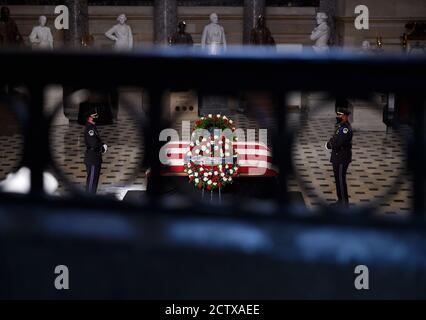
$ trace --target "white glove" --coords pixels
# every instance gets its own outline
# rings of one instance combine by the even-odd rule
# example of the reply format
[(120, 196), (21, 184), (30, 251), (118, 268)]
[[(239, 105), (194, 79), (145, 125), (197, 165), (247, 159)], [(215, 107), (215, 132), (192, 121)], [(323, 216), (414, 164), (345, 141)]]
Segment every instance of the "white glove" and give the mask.
[(103, 150), (102, 153), (106, 153), (108, 149), (108, 148), (107, 144), (103, 144), (102, 146)]
[(329, 151), (331, 150), (327, 147), (328, 142), (326, 142), (324, 147), (325, 147), (326, 150)]

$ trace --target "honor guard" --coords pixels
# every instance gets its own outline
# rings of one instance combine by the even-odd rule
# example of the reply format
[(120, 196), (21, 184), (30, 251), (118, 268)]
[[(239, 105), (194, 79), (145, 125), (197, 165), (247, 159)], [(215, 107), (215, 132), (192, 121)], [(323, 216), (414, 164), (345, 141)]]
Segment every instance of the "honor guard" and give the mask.
[(349, 120), (350, 110), (346, 109), (340, 109), (336, 112), (337, 116), (336, 118), (338, 125), (336, 132), (326, 144), (326, 149), (331, 150), (331, 155), (330, 162), (332, 162), (336, 186), (336, 191), (339, 203), (345, 206), (349, 206), (349, 200), (346, 179), (347, 168), (352, 160), (352, 140), (353, 134), (351, 126), (348, 120)]
[(101, 169), (102, 159), (102, 154), (107, 151), (107, 145), (103, 143), (98, 132), (96, 125), (96, 119), (98, 118), (98, 114), (95, 110), (87, 114), (87, 120), (84, 131), (85, 142), (86, 146), (85, 157), (84, 162), (86, 166), (87, 177), (86, 184), (86, 192), (96, 194), (97, 190), (100, 173)]

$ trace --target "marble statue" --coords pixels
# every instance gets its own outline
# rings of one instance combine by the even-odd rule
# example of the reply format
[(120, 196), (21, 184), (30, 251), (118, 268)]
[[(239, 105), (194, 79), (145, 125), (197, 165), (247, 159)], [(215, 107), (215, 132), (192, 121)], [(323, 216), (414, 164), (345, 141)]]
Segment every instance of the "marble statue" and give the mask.
[(267, 28), (265, 18), (263, 15), (259, 15), (257, 20), (256, 27), (251, 30), (250, 37), (250, 44), (254, 45), (273, 46), (275, 45), (275, 41), (271, 34), (270, 30)]
[(114, 48), (117, 50), (127, 50), (133, 48), (133, 38), (132, 31), (130, 26), (126, 24), (127, 18), (125, 14), (120, 14), (117, 18), (118, 24), (115, 25), (105, 33), (105, 36), (111, 40), (115, 41)]
[(170, 41), (172, 45), (186, 45), (191, 46), (193, 45), (193, 41), (192, 36), (188, 33), (186, 31), (186, 22), (184, 21), (180, 21), (178, 25), (178, 29), (176, 33), (171, 37), (171, 41)]
[(328, 43), (330, 36), (330, 29), (327, 23), (327, 19), (328, 17), (325, 13), (321, 12), (318, 12), (316, 18), (317, 26), (312, 32), (310, 38), (313, 41), (315, 41), (315, 44), (313, 46), (314, 51), (319, 53), (324, 52), (328, 52), (329, 50)]
[(372, 53), (371, 46), (370, 42), (368, 40), (364, 40), (362, 43), (361, 50), (358, 52), (361, 54), (368, 54)]
[(10, 11), (8, 7), (2, 7), (0, 10), (0, 46), (19, 46), (23, 44), (23, 39), (19, 31), (16, 23), (10, 16)]
[(207, 50), (208, 53), (213, 54), (219, 54), (221, 51), (226, 50), (227, 45), (226, 40), (224, 29), (218, 22), (218, 16), (216, 13), (212, 13), (210, 16), (211, 23), (205, 26), (202, 35), (201, 44), (203, 50)]
[(50, 28), (46, 26), (47, 18), (44, 16), (40, 16), (39, 19), (39, 26), (35, 26), (32, 30), (32, 31), (29, 37), (30, 41), (35, 48), (41, 48), (45, 49), (47, 48), (49, 49), (53, 48), (53, 37)]

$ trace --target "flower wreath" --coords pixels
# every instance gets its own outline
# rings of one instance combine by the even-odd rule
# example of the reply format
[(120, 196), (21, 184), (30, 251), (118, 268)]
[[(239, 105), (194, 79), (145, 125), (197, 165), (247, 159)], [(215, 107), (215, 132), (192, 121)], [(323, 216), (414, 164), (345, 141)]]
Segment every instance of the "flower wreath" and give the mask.
[[(224, 116), (218, 114), (214, 116), (210, 114), (206, 117), (202, 117), (195, 122), (194, 131), (201, 129), (207, 130), (211, 133), (209, 137), (200, 137), (191, 142), (187, 150), (184, 171), (188, 176), (190, 182), (200, 189), (205, 189), (209, 190), (220, 189), (233, 183), (233, 179), (239, 175), (239, 166), (237, 160), (238, 155), (232, 142), (238, 140), (234, 133), (233, 121)], [(227, 138), (222, 132), (224, 130), (231, 130), (227, 132), (232, 132), (232, 137)], [(216, 134), (219, 129), (221, 134)]]

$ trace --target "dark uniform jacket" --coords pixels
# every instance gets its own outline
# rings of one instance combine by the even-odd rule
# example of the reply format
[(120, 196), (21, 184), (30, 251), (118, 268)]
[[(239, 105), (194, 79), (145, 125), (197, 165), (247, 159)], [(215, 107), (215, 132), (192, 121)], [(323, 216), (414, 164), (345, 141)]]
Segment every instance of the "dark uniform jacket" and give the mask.
[(85, 137), (86, 150), (85, 155), (85, 164), (98, 164), (102, 163), (102, 155), (103, 143), (100, 137), (97, 129), (95, 125), (90, 123), (86, 123), (84, 135)]
[(332, 149), (330, 162), (335, 163), (340, 163), (347, 164), (352, 161), (352, 138), (353, 134), (352, 129), (350, 123), (347, 122), (339, 124), (339, 125), (335, 133), (332, 138), (328, 141), (327, 146), (328, 149)]

